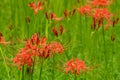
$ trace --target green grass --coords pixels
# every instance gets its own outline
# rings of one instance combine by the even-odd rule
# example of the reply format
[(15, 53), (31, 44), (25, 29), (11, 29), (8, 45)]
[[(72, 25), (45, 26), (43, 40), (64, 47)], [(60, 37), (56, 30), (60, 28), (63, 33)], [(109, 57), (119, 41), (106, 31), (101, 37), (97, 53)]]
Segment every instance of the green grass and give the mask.
[[(65, 66), (65, 63), (72, 58), (76, 58), (77, 56), (80, 60), (84, 60), (86, 65), (90, 70), (84, 73), (77, 76), (77, 80), (120, 80), (120, 50), (119, 52), (120, 46), (120, 23), (119, 23), (113, 27), (106, 31), (101, 28), (97, 31), (91, 29), (91, 24), (92, 22), (90, 17), (82, 16), (77, 12), (74, 15), (64, 19), (64, 20), (57, 22), (50, 22), (46, 20), (44, 12), (53, 12), (59, 17), (64, 15), (63, 13), (65, 9), (69, 11), (73, 10), (73, 9), (85, 4), (85, 1), (80, 1), (80, 3), (77, 3), (77, 0), (47, 0), (47, 2), (45, 2), (45, 6), (43, 10), (38, 12), (38, 13), (35, 17), (33, 13), (33, 12), (28, 5), (32, 0), (0, 0), (0, 30), (5, 38), (6, 41), (11, 41), (13, 44), (6, 45), (6, 47), (1, 44), (0, 45), (0, 80), (53, 80), (74, 80), (74, 75), (71, 73), (67, 74), (66, 75), (64, 70)], [(60, 55), (55, 55), (50, 58), (46, 59), (42, 61), (42, 59), (36, 59), (36, 63), (34, 65), (34, 70), (33, 75), (26, 73), (26, 66), (24, 66), (24, 70), (18, 70), (11, 59), (13, 59), (18, 52), (24, 45), (24, 43), (20, 42), (26, 39), (30, 39), (30, 38), (34, 33), (38, 33), (41, 37), (43, 36), (47, 36), (48, 40), (48, 42), (53, 41), (57, 41), (61, 42), (64, 46), (65, 47), (65, 51)], [(115, 17), (120, 17), (120, 12), (119, 8), (120, 3), (119, 0), (115, 0), (108, 8), (114, 15), (115, 13)], [(55, 26), (58, 28), (62, 24), (65, 29), (65, 31), (63, 35), (58, 38), (56, 38), (52, 32), (52, 27)], [(111, 35), (115, 35), (115, 42), (111, 41)], [(30, 18), (30, 23), (27, 23), (26, 20), (27, 17)], [(38, 2), (38, 0), (34, 0), (34, 1)], [(46, 0), (42, 0), (40, 1), (44, 1)]]

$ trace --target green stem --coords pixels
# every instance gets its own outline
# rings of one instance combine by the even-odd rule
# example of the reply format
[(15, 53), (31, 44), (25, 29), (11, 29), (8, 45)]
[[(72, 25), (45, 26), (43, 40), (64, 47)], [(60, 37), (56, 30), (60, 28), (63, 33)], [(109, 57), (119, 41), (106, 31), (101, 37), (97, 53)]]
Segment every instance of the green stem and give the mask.
[(41, 60), (41, 64), (39, 76), (39, 80), (42, 80), (41, 75), (42, 77), (42, 73), (43, 65), (43, 57)]
[(36, 25), (37, 19), (38, 15), (37, 17), (38, 14), (34, 16), (34, 21), (33, 25), (34, 27), (34, 31), (36, 31)]
[(45, 35), (48, 39), (48, 29), (49, 25), (48, 24), (48, 20), (46, 20), (46, 27), (45, 31)]
[(74, 80), (77, 80), (77, 75), (75, 73), (74, 77), (75, 76)]
[(54, 71), (54, 65), (55, 63), (54, 56), (53, 54), (53, 58), (52, 67), (53, 67), (52, 72), (52, 80), (56, 79), (55, 78), (54, 74), (55, 76)]
[(6, 69), (7, 74), (8, 78), (8, 80), (10, 80), (10, 76), (7, 64), (3, 53), (1, 47), (0, 48), (0, 52), (2, 57), (4, 61), (5, 62), (3, 62)]
[(24, 65), (22, 68), (22, 80), (24, 80)]
[[(104, 46), (104, 56), (105, 56), (105, 62), (107, 62), (106, 58), (107, 58), (107, 55), (106, 55), (106, 45), (105, 45), (105, 31), (104, 31), (104, 27), (102, 27), (102, 33), (103, 33), (103, 46)], [(107, 63), (106, 64), (107, 64)]]
[(32, 71), (31, 80), (33, 80), (34, 69), (35, 63), (35, 59), (34, 57), (34, 62), (32, 67)]
[[(27, 31), (27, 35), (29, 39), (30, 35), (29, 36), (30, 32), (29, 32), (29, 23), (25, 22), (25, 24), (26, 25), (25, 28), (27, 29), (24, 31), (25, 32)], [(26, 5), (24, 0), (21, 1), (23, 2), (23, 9), (25, 14), (25, 17), (27, 17), (27, 9), (26, 9)], [(27, 27), (27, 28), (26, 28)]]
[[(107, 55), (106, 51), (105, 38), (105, 33), (103, 25), (102, 28), (103, 40), (104, 52), (103, 51), (104, 55), (105, 63), (105, 68), (106, 72), (105, 70), (106, 73), (105, 74), (107, 73), (107, 69), (108, 71), (107, 66), (108, 62), (107, 61)], [(106, 75), (105, 76), (105, 79), (107, 80), (107, 75)]]
[[(115, 75), (114, 74), (113, 71), (114, 73), (114, 41), (112, 44), (112, 63), (111, 61), (112, 65), (112, 69), (111, 67), (112, 71), (112, 75), (111, 76)], [(113, 76), (112, 79), (114, 79)]]

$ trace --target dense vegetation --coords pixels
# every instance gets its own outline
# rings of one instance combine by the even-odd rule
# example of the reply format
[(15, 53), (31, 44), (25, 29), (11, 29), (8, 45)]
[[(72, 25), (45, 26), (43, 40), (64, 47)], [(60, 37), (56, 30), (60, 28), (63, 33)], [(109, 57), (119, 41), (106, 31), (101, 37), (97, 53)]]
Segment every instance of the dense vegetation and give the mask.
[(119, 24), (120, 11), (119, 7), (120, 3), (119, 0), (0, 0), (0, 80), (120, 80), (120, 50), (119, 52), (120, 46), (120, 22)]

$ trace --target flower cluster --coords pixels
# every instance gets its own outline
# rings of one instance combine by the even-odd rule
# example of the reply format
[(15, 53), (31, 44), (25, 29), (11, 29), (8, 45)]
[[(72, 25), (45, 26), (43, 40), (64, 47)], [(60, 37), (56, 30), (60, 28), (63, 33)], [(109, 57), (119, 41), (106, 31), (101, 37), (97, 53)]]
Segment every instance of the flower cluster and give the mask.
[(31, 39), (26, 41), (26, 43), (25, 47), (20, 50), (18, 54), (17, 53), (14, 59), (14, 62), (20, 70), (21, 68), (21, 66), (27, 65), (31, 67), (33, 63), (34, 63), (33, 58), (38, 56), (40, 58), (47, 58), (51, 56), (56, 53), (62, 53), (64, 51), (63, 47), (59, 42), (55, 42), (54, 40), (54, 42), (50, 42), (48, 45), (46, 42), (47, 38), (45, 37), (44, 37), (40, 39), (38, 36), (38, 34), (34, 34), (31, 38)]
[(114, 15), (110, 13), (106, 6), (110, 5), (111, 1), (107, 0), (93, 0), (89, 2), (91, 3), (90, 4), (83, 6), (82, 6), (77, 9), (80, 14), (83, 15), (83, 14), (88, 16), (92, 17), (93, 21), (93, 23), (91, 27), (91, 28), (96, 30), (100, 28), (100, 26), (102, 26), (104, 21), (106, 21), (105, 28), (107, 30), (108, 30), (108, 26), (112, 26), (113, 22), (112, 20), (113, 16)]
[(84, 71), (86, 68), (86, 66), (83, 60), (79, 60), (77, 57), (74, 61), (74, 59), (69, 60), (66, 64), (66, 69), (65, 67), (66, 73), (67, 75), (70, 70), (73, 74), (79, 74), (81, 72), (79, 71)]
[(81, 15), (85, 14), (86, 15), (90, 15), (92, 9), (90, 5), (86, 5), (84, 6), (83, 6), (77, 9)]
[(110, 1), (106, 0), (92, 0), (91, 3), (92, 5), (96, 7), (99, 6), (107, 6), (112, 2), (109, 0)]

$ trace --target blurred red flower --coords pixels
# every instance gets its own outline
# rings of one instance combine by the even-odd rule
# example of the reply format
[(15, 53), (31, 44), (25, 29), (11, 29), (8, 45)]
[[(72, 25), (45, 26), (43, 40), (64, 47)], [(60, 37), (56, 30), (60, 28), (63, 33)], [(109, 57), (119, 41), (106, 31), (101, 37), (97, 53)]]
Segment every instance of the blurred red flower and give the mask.
[(60, 34), (62, 35), (64, 31), (64, 29), (62, 25), (60, 25)]
[(52, 31), (57, 38), (58, 36), (58, 32), (56, 28), (57, 27), (52, 27)]
[(80, 14), (83, 15), (83, 14), (87, 15), (91, 15), (92, 9), (90, 5), (87, 5), (83, 6), (77, 9)]
[(108, 10), (109, 9), (103, 8), (102, 9), (100, 8), (97, 9), (96, 8), (93, 15), (96, 20), (103, 18), (103, 19), (110, 20), (110, 19), (112, 15)]
[(92, 0), (91, 4), (96, 7), (97, 6), (108, 6), (110, 4), (110, 0)]
[(84, 61), (80, 60), (77, 58), (75, 60), (73, 59), (69, 60), (66, 64), (66, 69), (65, 67), (66, 73), (67, 75), (70, 70), (73, 74), (79, 74), (81, 70), (82, 71), (86, 69), (86, 67)]
[(48, 45), (46, 42), (47, 38), (45, 37), (39, 38), (38, 34), (35, 33), (31, 38), (31, 39), (26, 41), (26, 43), (25, 47), (20, 50), (18, 54), (17, 53), (14, 59), (15, 66), (16, 64), (19, 70), (20, 68), (21, 70), (21, 66), (28, 65), (30, 68), (32, 66), (33, 62), (34, 62), (33, 57), (35, 58), (36, 57), (44, 58), (48, 58), (54, 54), (55, 53), (62, 53), (63, 52), (63, 48), (61, 44), (58, 42), (50, 42)]
[(31, 67), (33, 63), (32, 56), (31, 54), (27, 53), (20, 53), (16, 55), (14, 59), (14, 63), (15, 63), (19, 70), (21, 70), (21, 66), (28, 65), (30, 67)]
[(53, 53), (63, 53), (64, 50), (62, 45), (58, 42), (52, 42), (48, 45), (52, 52)]
[(112, 25), (112, 20), (111, 22), (112, 14), (107, 10), (109, 9), (103, 8), (97, 8), (99, 9), (95, 9), (93, 15), (93, 16), (95, 20), (94, 22), (98, 23), (98, 26), (100, 26), (103, 22), (105, 19), (107, 21), (105, 25), (106, 29), (107, 30), (108, 30), (108, 26)]
[(10, 44), (12, 42), (6, 42), (1, 32), (0, 33), (0, 44), (4, 45), (5, 47), (6, 44)]
[(43, 9), (42, 4), (42, 2), (38, 1), (37, 5), (35, 2), (32, 2), (27, 5), (32, 9), (34, 10), (34, 12), (35, 16), (38, 12), (39, 11)]
[(59, 26), (59, 31), (57, 30), (56, 27), (52, 27), (52, 31), (57, 38), (58, 36), (59, 33), (57, 32), (60, 32), (60, 35), (62, 35), (65, 30), (64, 29), (62, 25)]
[(64, 17), (59, 17), (59, 18), (56, 16), (57, 15), (51, 12), (50, 15), (50, 19), (53, 20), (59, 21), (63, 20)]

